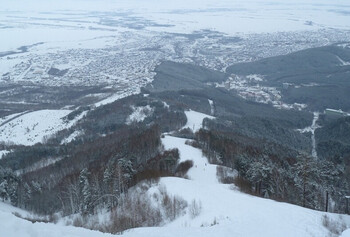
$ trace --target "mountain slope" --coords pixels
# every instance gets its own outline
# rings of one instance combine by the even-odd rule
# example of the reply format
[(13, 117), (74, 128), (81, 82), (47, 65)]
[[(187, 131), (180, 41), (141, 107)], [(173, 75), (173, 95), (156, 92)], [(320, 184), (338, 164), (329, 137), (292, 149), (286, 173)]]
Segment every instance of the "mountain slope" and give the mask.
[[(203, 156), (201, 150), (185, 144), (187, 139), (177, 138), (167, 135), (162, 140), (166, 149), (178, 148), (180, 153), (180, 162), (188, 160), (192, 160), (194, 164), (188, 173), (189, 179), (185, 179), (172, 177), (162, 178), (159, 185), (164, 185), (169, 193), (180, 196), (190, 203), (197, 202), (201, 207), (200, 214), (194, 218), (191, 214), (191, 204), (185, 215), (164, 227), (158, 228), (140, 228), (131, 230), (125, 233), (125, 237), (142, 236), (230, 236), (234, 235), (241, 236), (328, 236), (329, 230), (323, 224), (326, 215), (333, 223), (346, 223), (349, 227), (350, 223), (350, 218), (347, 216), (320, 212), (285, 203), (278, 202), (249, 195), (239, 192), (236, 187), (219, 183), (216, 176), (216, 172), (217, 166), (209, 164), (207, 158)], [(186, 113), (187, 117), (192, 114)], [(194, 121), (193, 117), (188, 120)]]
[(334, 45), (324, 47), (308, 49), (286, 55), (279, 56), (263, 59), (255, 62), (235, 64), (227, 68), (226, 73), (234, 74), (245, 77), (254, 74), (260, 75), (264, 80), (258, 83), (263, 86), (274, 87), (282, 91), (282, 100), (287, 103), (294, 104), (292, 103), (307, 104), (311, 110), (322, 110), (326, 108), (333, 108), (346, 110), (350, 110), (350, 101), (347, 95), (350, 87), (350, 81), (347, 79), (350, 71), (350, 48)]
[[(326, 213), (304, 208), (298, 206), (257, 197), (242, 193), (234, 185), (220, 184), (217, 178), (217, 165), (211, 165), (203, 155), (201, 150), (186, 144), (186, 139), (165, 135), (162, 141), (165, 149), (178, 148), (180, 155), (179, 163), (189, 160), (193, 161), (193, 166), (187, 173), (188, 179), (176, 177), (169, 177), (161, 178), (158, 184), (150, 188), (147, 192), (149, 196), (156, 203), (157, 196), (153, 195), (163, 186), (170, 195), (182, 197), (189, 204), (184, 215), (162, 227), (138, 228), (125, 231), (122, 236), (128, 237), (145, 236), (157, 237), (200, 236), (270, 236), (298, 236), (302, 237), (315, 236), (332, 236), (331, 228), (341, 232), (342, 228), (350, 226), (350, 216)], [(5, 236), (27, 236), (46, 237), (67, 236), (71, 237), (82, 236), (113, 236), (111, 235), (79, 228), (62, 226), (58, 224), (32, 223), (14, 216), (11, 212), (19, 212), (23, 216), (27, 216), (25, 212), (2, 203), (0, 207), (0, 227)], [(215, 119), (211, 116), (193, 111), (185, 112), (188, 119), (188, 126), (197, 129), (202, 127), (202, 119), (206, 117), (211, 119)]]

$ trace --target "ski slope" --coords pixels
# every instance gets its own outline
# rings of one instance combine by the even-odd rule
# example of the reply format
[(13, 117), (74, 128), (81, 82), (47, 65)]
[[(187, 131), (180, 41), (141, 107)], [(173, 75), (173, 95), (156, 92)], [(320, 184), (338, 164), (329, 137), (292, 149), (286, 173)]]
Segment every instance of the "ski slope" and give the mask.
[[(178, 178), (174, 177), (168, 177), (160, 179), (160, 185), (164, 185), (170, 194), (179, 196), (186, 200), (189, 204), (194, 200), (201, 204), (201, 214), (193, 219), (187, 209), (187, 214), (170, 223), (164, 227), (143, 228), (139, 228), (128, 231), (124, 236), (129, 237), (146, 236), (161, 237), (196, 236), (204, 237), (207, 236), (265, 236), (269, 237), (274, 236), (294, 237), (323, 236), (329, 236), (329, 230), (324, 227), (322, 223), (325, 213), (304, 208), (298, 206), (253, 196), (242, 193), (233, 186), (218, 183), (216, 175), (216, 165), (209, 164), (207, 158), (203, 156), (201, 150), (185, 144), (186, 139), (178, 138), (167, 135), (162, 139), (165, 149), (169, 149), (178, 148), (180, 153), (180, 162), (188, 160), (192, 160), (194, 164), (188, 173), (189, 179)], [(194, 111), (185, 112), (191, 124), (196, 128), (202, 127), (199, 117), (211, 117)], [(349, 227), (350, 225), (350, 217), (327, 213), (328, 217), (337, 224), (343, 222)]]
[(192, 130), (193, 132), (197, 132), (203, 126), (202, 123), (204, 118), (214, 119), (215, 117), (202, 113), (191, 110), (185, 112), (187, 118), (187, 122), (185, 126), (182, 129), (188, 128)]

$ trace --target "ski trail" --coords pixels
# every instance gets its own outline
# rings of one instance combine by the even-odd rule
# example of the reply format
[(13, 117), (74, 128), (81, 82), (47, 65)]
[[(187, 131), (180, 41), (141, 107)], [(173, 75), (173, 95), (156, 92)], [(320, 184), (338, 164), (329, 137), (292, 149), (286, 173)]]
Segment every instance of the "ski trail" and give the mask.
[(321, 127), (317, 124), (317, 122), (319, 118), (319, 112), (315, 112), (313, 113), (314, 115), (313, 120), (311, 126), (307, 127), (303, 129), (296, 129), (301, 133), (306, 133), (311, 132), (311, 141), (312, 149), (311, 156), (315, 158), (316, 159), (318, 158), (317, 154), (315, 134), (315, 130)]
[(214, 116), (215, 112), (214, 104), (213, 100), (208, 99), (209, 104), (211, 108), (211, 115)]

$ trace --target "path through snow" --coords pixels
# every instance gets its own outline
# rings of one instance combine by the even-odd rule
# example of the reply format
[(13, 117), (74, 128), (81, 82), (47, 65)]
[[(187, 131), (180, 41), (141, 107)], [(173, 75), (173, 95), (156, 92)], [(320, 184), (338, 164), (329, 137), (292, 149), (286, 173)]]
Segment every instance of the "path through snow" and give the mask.
[(311, 156), (317, 159), (317, 157), (318, 159), (316, 146), (315, 131), (317, 129), (321, 127), (317, 124), (317, 122), (319, 118), (319, 112), (314, 112), (314, 116), (313, 118), (312, 125), (303, 129), (298, 129), (296, 130), (302, 133), (312, 132), (311, 133), (312, 151)]

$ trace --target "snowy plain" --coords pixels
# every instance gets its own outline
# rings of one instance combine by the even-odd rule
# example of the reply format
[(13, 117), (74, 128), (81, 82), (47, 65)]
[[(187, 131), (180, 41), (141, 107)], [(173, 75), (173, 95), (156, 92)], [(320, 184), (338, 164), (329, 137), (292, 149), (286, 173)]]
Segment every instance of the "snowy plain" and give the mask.
[[(147, 37), (155, 32), (162, 33), (166, 32), (171, 33), (189, 34), (203, 30), (217, 31), (232, 36), (243, 36), (247, 34), (301, 31), (313, 31), (329, 29), (350, 30), (350, 13), (350, 2), (343, 0), (332, 1), (328, 0), (317, 1), (313, 0), (304, 1), (298, 0), (289, 1), (273, 0), (269, 1), (257, 0), (238, 0), (234, 1), (224, 0), (220, 1), (208, 0), (201, 1), (197, 0), (186, 1), (182, 0), (174, 2), (150, 0), (145, 1), (137, 0), (121, 0), (117, 1), (107, 0), (100, 1), (88, 0), (64, 0), (60, 1), (28, 0), (1, 0), (0, 21), (0, 53), (12, 52), (19, 53), (23, 45), (27, 47), (23, 54), (43, 54), (72, 49), (102, 49), (120, 44), (120, 35), (126, 32), (140, 34)], [(22, 61), (14, 54), (8, 58), (0, 58), (0, 72), (4, 73)]]
[[(286, 1), (276, 0), (267, 1), (259, 0), (234, 1), (224, 0), (219, 1), (209, 0), (193, 0), (189, 1), (181, 0), (174, 2), (150, 0), (145, 1), (137, 0), (121, 0), (117, 1), (107, 0), (100, 1), (86, 0), (74, 0), (50, 1), (38, 0), (25, 1), (17, 0), (3, 0), (0, 14), (1, 26), (0, 31), (8, 33), (8, 37), (2, 37), (0, 51), (14, 50), (23, 45), (29, 45), (39, 42), (77, 42), (89, 39), (116, 35), (115, 31), (126, 29), (125, 25), (121, 24), (124, 15), (132, 17), (140, 17), (155, 24), (145, 25), (149, 30), (164, 31), (180, 33), (189, 33), (202, 29), (211, 29), (229, 34), (244, 33), (278, 32), (316, 29), (329, 27), (341, 29), (350, 29), (348, 22), (350, 16), (348, 12), (350, 5), (348, 1), (344, 0), (331, 1), (327, 0), (318, 1), (314, 0), (303, 1), (299, 0)], [(107, 16), (100, 13), (114, 12), (115, 25), (106, 25), (102, 24), (100, 16)], [(42, 29), (48, 28), (55, 28), (55, 30), (46, 32)], [(67, 28), (71, 30), (68, 35), (60, 33), (67, 33)], [(16, 27), (10, 30), (4, 26)], [(28, 37), (18, 37), (24, 34)]]

